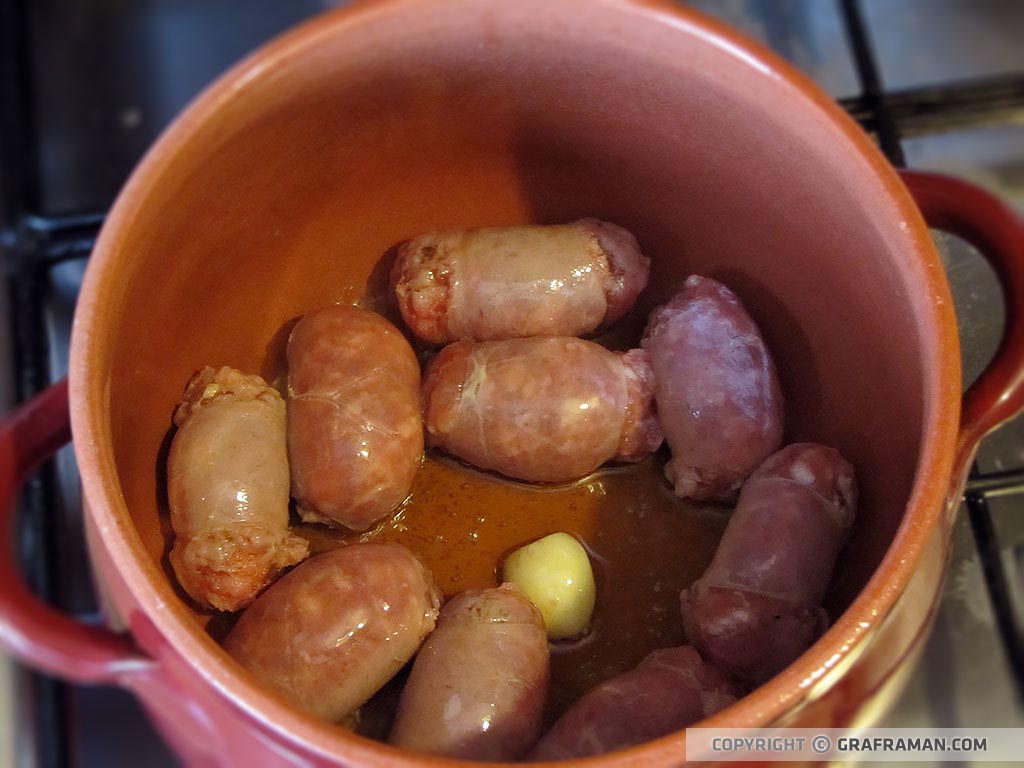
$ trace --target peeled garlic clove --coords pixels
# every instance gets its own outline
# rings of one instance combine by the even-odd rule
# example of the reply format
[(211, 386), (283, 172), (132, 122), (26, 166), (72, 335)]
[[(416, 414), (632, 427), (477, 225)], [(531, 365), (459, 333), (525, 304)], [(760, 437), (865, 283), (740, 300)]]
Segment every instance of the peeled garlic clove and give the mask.
[(591, 563), (583, 546), (569, 534), (560, 532), (545, 537), (522, 547), (509, 555), (504, 564), (503, 581), (514, 583), (533, 601), (544, 617), (549, 639), (561, 639), (576, 637), (585, 633), (590, 625), (596, 598), (596, 590)]

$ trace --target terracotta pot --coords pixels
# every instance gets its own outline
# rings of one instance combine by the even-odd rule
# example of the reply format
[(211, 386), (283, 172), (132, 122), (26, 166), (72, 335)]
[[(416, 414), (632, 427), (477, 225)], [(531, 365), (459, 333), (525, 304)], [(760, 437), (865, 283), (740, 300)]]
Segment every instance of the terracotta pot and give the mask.
[[(4, 509), (0, 640), (26, 663), (75, 681), (120, 685), (135, 691), (181, 756), (194, 765), (422, 765), (423, 759), (315, 722), (263, 691), (234, 666), (174, 591), (161, 564), (167, 530), (158, 505), (159, 475), (171, 409), (192, 371), (211, 361), (260, 371), (283, 323), (312, 307), (361, 297), (383, 252), (406, 237), (434, 228), (599, 216), (631, 228), (653, 259), (652, 305), (694, 271), (721, 278), (741, 293), (774, 349), (789, 405), (789, 437), (834, 443), (858, 468), (864, 505), (829, 601), (842, 612), (826, 635), (786, 671), (705, 724), (740, 727), (771, 724), (840, 726), (874, 716), (928, 632), (966, 469), (979, 439), (1024, 404), (1024, 236), (1020, 222), (992, 197), (961, 182), (920, 174), (897, 175), (857, 126), (797, 71), (735, 33), (668, 3), (610, 0), (392, 1), (359, 4), (325, 15), (270, 44), (222, 77), (177, 120), (140, 164), (110, 214), (89, 264), (75, 319), (70, 377), (11, 414), (0, 428)], [(131, 634), (84, 628), (36, 602), (17, 581), (10, 559), (11, 501), (24, 474), (68, 438), (69, 388), (71, 425), (84, 488), (93, 563), (111, 604)], [(924, 219), (968, 237), (993, 261), (1007, 293), (1009, 330), (996, 359), (961, 403), (957, 330), (950, 294)], [(683, 733), (596, 760), (603, 765), (670, 765), (683, 760)]]

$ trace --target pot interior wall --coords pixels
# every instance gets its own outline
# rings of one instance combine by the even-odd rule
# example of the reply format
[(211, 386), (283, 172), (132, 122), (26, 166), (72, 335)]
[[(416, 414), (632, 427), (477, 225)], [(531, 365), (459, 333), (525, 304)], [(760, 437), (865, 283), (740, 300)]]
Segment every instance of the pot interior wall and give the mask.
[(471, 2), (441, 9), (404, 7), (401, 25), (386, 12), (363, 12), (322, 31), (300, 49), (284, 45), (219, 96), (215, 114), (192, 115), (173, 137), (174, 153), (144, 191), (138, 213), (119, 243), (120, 283), (106, 295), (111, 311), (110, 378), (110, 410), (119, 478), (128, 508), (149, 555), (163, 566), (169, 539), (162, 475), (173, 408), (191, 374), (204, 365), (228, 365), (272, 375), (278, 372), (288, 322), (320, 304), (361, 300), (383, 307), (383, 274), (393, 245), (429, 229), (522, 222), (559, 222), (590, 215), (608, 219), (632, 230), (653, 261), (652, 285), (626, 331), (639, 334), (645, 313), (693, 273), (709, 274), (734, 287), (759, 322), (775, 355), (788, 405), (787, 439), (815, 439), (837, 446), (857, 467), (862, 495), (860, 518), (830, 599), (835, 609), (847, 604), (875, 568), (901, 519), (917, 469), (928, 370), (922, 352), (921, 292), (911, 237), (867, 161), (849, 152), (848, 139), (795, 89), (722, 44), (682, 34), (677, 23), (599, 3), (583, 16), (570, 4)]

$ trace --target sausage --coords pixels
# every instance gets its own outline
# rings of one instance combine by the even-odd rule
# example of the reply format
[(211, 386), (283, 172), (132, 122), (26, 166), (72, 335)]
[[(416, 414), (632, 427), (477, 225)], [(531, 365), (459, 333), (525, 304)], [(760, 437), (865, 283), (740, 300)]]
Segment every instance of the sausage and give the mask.
[(652, 313), (641, 346), (650, 352), (655, 378), (658, 415), (672, 454), (664, 472), (680, 498), (727, 499), (739, 488), (745, 478), (769, 455), (781, 445), (783, 426), (783, 403), (775, 367), (762, 336), (736, 296), (722, 284), (705, 277), (691, 276), (672, 300)]
[(424, 377), (423, 402), (427, 441), (476, 466), (522, 480), (538, 482), (565, 482), (582, 477), (609, 460), (636, 461), (655, 450), (663, 439), (653, 412), (653, 384), (648, 356), (642, 349), (617, 354), (589, 341), (566, 337), (541, 337), (477, 343), (457, 342), (446, 347), (429, 362)]
[(391, 277), (399, 309), (410, 329), (422, 339), (437, 345), (459, 340), (482, 341), (545, 335), (580, 336), (615, 321), (631, 309), (649, 276), (649, 259), (642, 255), (635, 237), (619, 226), (594, 219), (583, 219), (567, 225), (498, 227), (428, 233), (401, 245)]
[(307, 712), (330, 722), (339, 722), (367, 700), (415, 654), (425, 636), (434, 628), (440, 599), (428, 570), (405, 548), (396, 544), (360, 543), (318, 555), (292, 571), (261, 595), (242, 615), (225, 640), (224, 647), (231, 656), (261, 682)]
[(291, 465), (292, 493), (303, 521), (337, 524), (362, 531), (392, 511), (407, 498), (423, 454), (423, 432), (419, 399), (420, 368), (412, 349), (399, 331), (381, 316), (356, 306), (331, 306), (308, 313), (293, 327), (287, 347), (288, 377), (288, 448)]
[(600, 754), (646, 742), (684, 728), (724, 708), (735, 701), (738, 691), (717, 669), (703, 660), (690, 645), (653, 651), (634, 669), (619, 675), (593, 689), (571, 706), (541, 739), (527, 758), (534, 761), (570, 760)]
[(168, 456), (167, 473), (168, 498), (175, 539), (169, 558), (179, 583), (192, 599), (206, 607), (233, 612), (247, 605), (285, 569), (308, 556), (308, 542), (289, 532), (289, 474), (285, 438), (285, 405), (279, 394), (256, 375), (247, 375), (227, 366), (216, 371), (208, 366), (192, 378), (173, 417), (177, 427)]
[(460, 593), (443, 607), (436, 629), (418, 654), (404, 690), (390, 738), (391, 744), (415, 751), (461, 759), (487, 761), (509, 761), (518, 759), (535, 743), (539, 735), (549, 679), (549, 648), (543, 617), (530, 600), (515, 586), (508, 583), (497, 588)]
[(690, 642), (710, 660), (738, 679), (763, 682), (784, 668), (808, 648), (827, 625), (827, 615), (821, 605), (839, 553), (852, 525), (858, 497), (853, 467), (834, 449), (811, 443), (792, 444), (768, 458), (746, 483), (710, 567), (694, 585), (680, 594), (684, 627)]

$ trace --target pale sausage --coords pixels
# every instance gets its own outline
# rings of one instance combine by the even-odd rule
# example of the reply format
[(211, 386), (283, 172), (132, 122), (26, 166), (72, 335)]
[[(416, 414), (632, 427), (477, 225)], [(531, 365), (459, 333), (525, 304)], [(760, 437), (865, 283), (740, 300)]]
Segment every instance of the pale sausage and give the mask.
[(279, 394), (256, 375), (247, 375), (227, 366), (216, 371), (208, 366), (192, 378), (173, 418), (177, 426), (167, 461), (168, 498), (175, 538), (169, 559), (181, 586), (199, 604), (225, 611), (236, 611), (249, 603), (286, 568), (303, 560), (308, 554), (308, 542), (290, 533), (288, 523), (289, 473), (285, 439), (285, 404)]
[(480, 468), (493, 470), (514, 478), (536, 482), (565, 482), (580, 478), (610, 460), (635, 461), (654, 451), (663, 439), (653, 412), (653, 383), (647, 353), (640, 349), (617, 354), (589, 341), (566, 337), (541, 337), (477, 343), (460, 342), (447, 346), (429, 362), (424, 378), (423, 400), (427, 441)]
[(223, 643), (228, 653), (257, 679), (305, 711), (331, 722), (338, 722), (362, 705), (414, 655), (426, 635), (434, 628), (440, 599), (428, 571), (407, 549), (395, 544), (353, 544), (316, 556), (283, 577), (246, 610)]
[(430, 233), (410, 240), (401, 247), (391, 275), (399, 310), (412, 331), (427, 342), (439, 344), (460, 340), (481, 341), (548, 335), (578, 336), (614, 322), (631, 308), (649, 278), (649, 263), (632, 234), (620, 227), (594, 219), (584, 219), (567, 225), (495, 227)]
[(288, 448), (291, 465), (292, 492), (300, 515), (305, 521), (336, 524), (362, 531), (394, 510), (407, 497), (423, 456), (423, 433), (419, 399), (420, 368), (412, 350), (402, 334), (381, 316), (356, 306), (332, 306), (307, 313), (292, 330), (287, 347), (288, 377)]
[(519, 759), (535, 742), (539, 735), (549, 679), (549, 645), (542, 615), (517, 587), (507, 584), (498, 588), (460, 593), (443, 607), (436, 629), (417, 656), (403, 694), (390, 739), (392, 744), (415, 751), (467, 760), (508, 761)]

